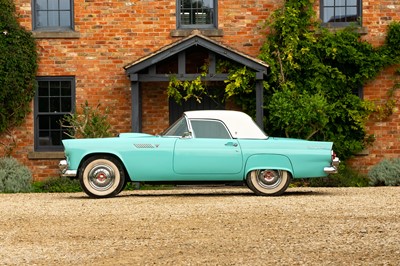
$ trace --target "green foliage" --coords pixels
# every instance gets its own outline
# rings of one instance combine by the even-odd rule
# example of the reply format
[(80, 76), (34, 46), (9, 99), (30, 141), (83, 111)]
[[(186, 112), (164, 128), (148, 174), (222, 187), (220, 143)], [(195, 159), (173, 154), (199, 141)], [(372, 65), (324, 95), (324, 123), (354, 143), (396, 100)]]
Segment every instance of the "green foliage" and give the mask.
[(306, 0), (286, 0), (283, 8), (276, 11), (268, 24), (270, 32), (261, 50), (260, 58), (267, 62), (270, 66), (270, 72), (267, 81), (269, 85), (265, 94), (266, 115), (267, 119), (266, 130), (271, 135), (298, 137), (316, 140), (326, 140), (335, 142), (335, 150), (343, 160), (363, 149), (374, 139), (367, 134), (365, 124), (374, 109), (374, 105), (355, 96), (353, 92), (358, 90), (363, 84), (377, 76), (384, 67), (397, 62), (398, 58), (387, 52), (390, 46), (397, 44), (396, 39), (397, 26), (393, 26), (392, 33), (385, 47), (375, 48), (367, 42), (361, 40), (360, 36), (354, 28), (350, 27), (332, 33), (317, 23), (312, 1)]
[(81, 105), (82, 112), (80, 113), (76, 112), (72, 114), (65, 116), (62, 122), (62, 127), (69, 129), (67, 135), (72, 138), (101, 138), (113, 136), (111, 132), (110, 133), (111, 126), (108, 120), (108, 111), (107, 107), (104, 113), (100, 108), (100, 104), (97, 105), (96, 108), (90, 107), (87, 101)]
[(9, 157), (0, 158), (0, 192), (5, 193), (31, 192), (31, 184), (32, 176), (30, 170), (25, 166), (20, 164), (16, 159)]
[(80, 186), (79, 181), (78, 179), (72, 179), (65, 177), (53, 177), (55, 178), (50, 178), (43, 181), (37, 181), (32, 184), (33, 188), (33, 192), (40, 193), (44, 192), (45, 193), (62, 193), (81, 192), (82, 190)]
[(368, 187), (368, 180), (367, 176), (359, 173), (348, 166), (344, 163), (341, 163), (339, 167), (339, 171), (337, 174), (333, 174), (323, 178), (316, 178), (304, 179), (300, 181), (294, 181), (293, 184), (295, 186), (320, 187)]
[(378, 185), (395, 186), (399, 186), (400, 184), (400, 158), (397, 158), (393, 159), (385, 159), (376, 165), (372, 167), (368, 173), (368, 176), (370, 180), (370, 185), (376, 186)]
[(400, 44), (400, 22), (395, 21), (390, 24), (388, 28), (387, 36), (385, 46), (386, 50), (387, 48), (387, 53), (393, 55), (397, 57), (400, 57), (400, 48), (399, 50)]
[(306, 91), (302, 92), (292, 89), (283, 89), (282, 91), (278, 91), (273, 94), (269, 106), (270, 118), (269, 122), (278, 128), (285, 129), (285, 137), (299, 137), (309, 139), (317, 133), (327, 125), (329, 121), (328, 117), (325, 115), (328, 111), (329, 106), (327, 103), (326, 98), (319, 94), (312, 94)]
[(24, 121), (25, 117), (30, 111), (30, 104), (35, 92), (35, 82), (37, 67), (37, 54), (35, 41), (31, 34), (19, 25), (15, 15), (15, 7), (12, 0), (0, 0), (0, 93), (0, 133), (20, 124)]
[[(359, 98), (354, 93), (367, 82), (375, 78), (384, 67), (400, 62), (400, 22), (390, 24), (385, 45), (376, 49), (369, 43), (361, 39), (356, 27), (349, 27), (333, 32), (321, 26), (314, 11), (314, 1), (304, 0), (286, 0), (282, 8), (275, 11), (267, 23), (269, 32), (259, 57), (270, 65), (269, 77), (264, 83), (264, 99), (266, 130), (269, 135), (303, 138), (307, 139), (333, 141), (335, 145), (334, 149), (342, 161), (366, 148), (374, 139), (373, 135), (368, 135), (365, 125), (372, 113), (381, 118), (390, 116), (396, 108), (396, 102), (392, 95), (384, 106), (376, 106), (372, 103)], [(229, 61), (216, 62), (219, 73), (230, 73), (226, 83), (224, 99), (234, 96), (235, 102), (252, 116), (255, 112), (254, 72)], [(182, 88), (187, 94), (178, 94), (176, 89), (169, 96), (179, 100), (208, 93), (200, 77), (192, 82), (172, 80), (170, 88)], [(203, 76), (207, 73), (205, 68)]]
[(167, 89), (168, 97), (174, 99), (177, 103), (181, 103), (182, 99), (186, 101), (190, 98), (195, 98), (197, 102), (201, 102), (203, 95), (209, 95), (206, 90), (206, 84), (201, 79), (206, 76), (206, 69), (205, 71), (206, 66), (203, 66), (203, 72), (193, 80), (188, 80), (182, 81), (178, 79), (174, 76), (171, 76), (169, 84)]

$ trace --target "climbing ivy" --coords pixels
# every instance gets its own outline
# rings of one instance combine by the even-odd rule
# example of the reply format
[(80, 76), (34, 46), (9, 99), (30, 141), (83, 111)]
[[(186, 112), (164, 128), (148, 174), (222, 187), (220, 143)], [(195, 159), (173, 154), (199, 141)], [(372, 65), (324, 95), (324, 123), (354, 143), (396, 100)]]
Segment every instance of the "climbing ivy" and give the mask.
[[(275, 11), (266, 23), (267, 36), (258, 56), (270, 65), (269, 75), (264, 83), (265, 130), (271, 135), (293, 137), (309, 139), (334, 141), (336, 152), (344, 159), (360, 151), (373, 141), (374, 137), (367, 134), (365, 125), (371, 114), (379, 112), (385, 116), (392, 115), (396, 103), (393, 93), (389, 94), (389, 99), (382, 105), (375, 105), (356, 94), (365, 83), (373, 79), (386, 67), (400, 62), (400, 23), (394, 22), (389, 26), (386, 42), (382, 47), (376, 48), (362, 39), (356, 28), (352, 26), (333, 32), (321, 26), (313, 9), (314, 1), (306, 0), (286, 0), (281, 8)], [(225, 99), (231, 97), (249, 114), (255, 114), (255, 72), (227, 61), (222, 61), (217, 64), (221, 73), (229, 73), (225, 90)], [(200, 78), (182, 83), (172, 80), (169, 89), (182, 90), (186, 91), (186, 97), (191, 97), (200, 91), (204, 96), (207, 92)]]
[(337, 153), (343, 158), (347, 158), (353, 154), (362, 150), (373, 140), (373, 136), (367, 134), (365, 123), (377, 108), (371, 102), (365, 101), (355, 94), (366, 82), (376, 77), (383, 68), (399, 61), (398, 51), (399, 27), (398, 23), (393, 23), (388, 33), (387, 43), (383, 47), (375, 48), (369, 43), (362, 40), (356, 28), (351, 26), (339, 31), (332, 32), (322, 26), (317, 22), (312, 0), (287, 0), (282, 8), (274, 12), (267, 25), (270, 32), (261, 50), (260, 57), (271, 66), (265, 100), (266, 128), (269, 134), (320, 140), (334, 141)]
[(37, 67), (37, 54), (35, 42), (30, 32), (21, 27), (16, 18), (15, 11), (15, 7), (12, 0), (0, 0), (0, 93), (0, 134), (20, 124), (24, 121), (26, 116), (30, 111), (30, 105), (35, 92), (35, 78)]

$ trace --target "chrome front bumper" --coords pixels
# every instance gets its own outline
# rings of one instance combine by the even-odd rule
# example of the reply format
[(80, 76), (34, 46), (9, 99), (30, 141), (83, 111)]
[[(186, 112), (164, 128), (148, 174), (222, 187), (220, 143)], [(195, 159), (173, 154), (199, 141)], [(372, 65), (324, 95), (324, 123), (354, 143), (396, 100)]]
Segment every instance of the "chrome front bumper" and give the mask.
[(77, 171), (75, 170), (69, 170), (68, 168), (68, 164), (67, 160), (61, 160), (59, 163), (60, 176), (63, 177), (76, 177), (77, 173)]
[(340, 163), (340, 159), (337, 157), (332, 161), (332, 165), (328, 167), (324, 167), (324, 172), (327, 174), (334, 174), (338, 172), (337, 166), (338, 167)]

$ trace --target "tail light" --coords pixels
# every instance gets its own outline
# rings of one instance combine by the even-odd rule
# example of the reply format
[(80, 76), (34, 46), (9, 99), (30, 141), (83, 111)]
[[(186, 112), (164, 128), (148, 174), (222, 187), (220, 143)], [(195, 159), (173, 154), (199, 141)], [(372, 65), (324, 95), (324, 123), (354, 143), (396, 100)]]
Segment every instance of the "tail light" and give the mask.
[(337, 167), (339, 165), (340, 161), (340, 160), (337, 156), (335, 152), (332, 150), (332, 165)]

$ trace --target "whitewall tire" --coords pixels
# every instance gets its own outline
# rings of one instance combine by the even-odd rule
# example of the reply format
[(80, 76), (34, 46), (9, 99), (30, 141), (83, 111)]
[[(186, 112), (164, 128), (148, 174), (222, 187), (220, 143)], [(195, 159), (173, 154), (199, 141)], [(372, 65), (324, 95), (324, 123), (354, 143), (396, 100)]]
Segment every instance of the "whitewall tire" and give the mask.
[(101, 198), (106, 197), (111, 197), (117, 195), (124, 187), (126, 183), (124, 170), (119, 160), (109, 156), (94, 156), (87, 159), (83, 164), (79, 172), (79, 178), (80, 184), (85, 193), (91, 197)]
[(263, 170), (259, 169), (260, 170), (254, 170), (248, 173), (246, 180), (247, 185), (252, 191), (258, 195), (265, 196), (274, 196), (281, 195), (286, 190), (289, 185), (291, 181), (291, 174), (287, 171), (282, 170), (264, 169)]

